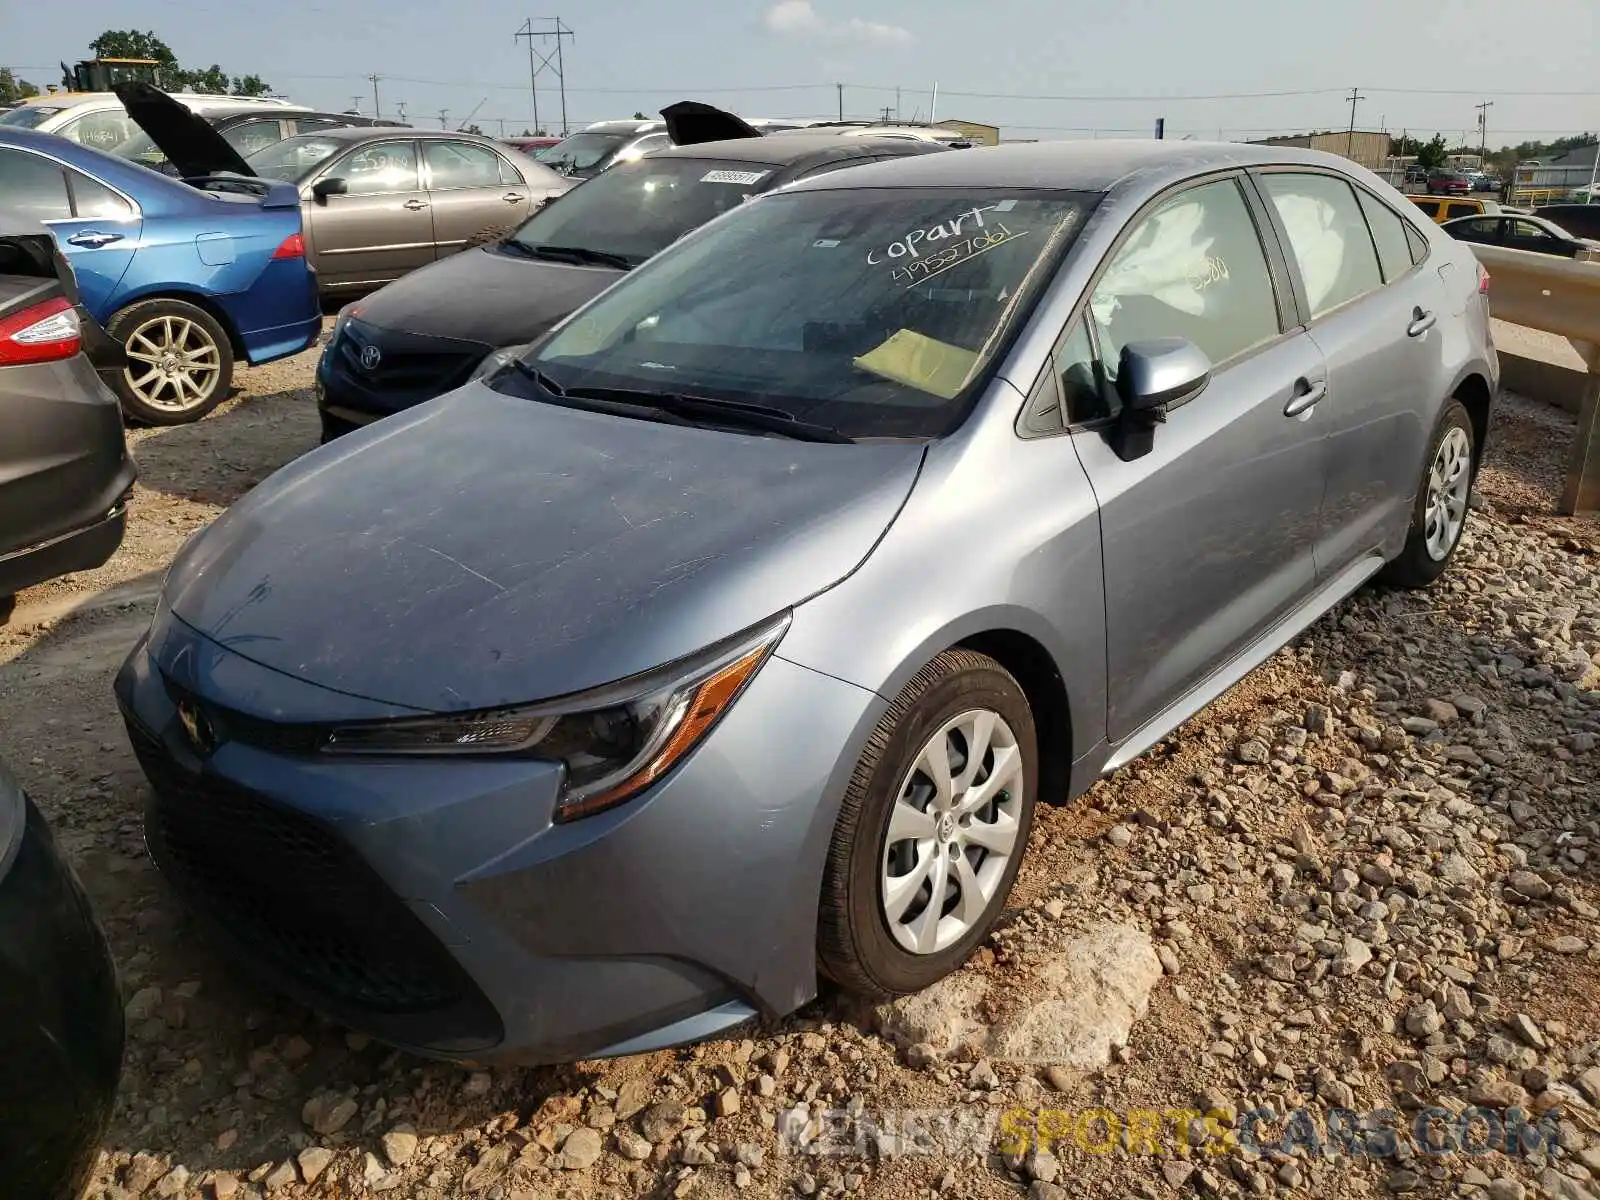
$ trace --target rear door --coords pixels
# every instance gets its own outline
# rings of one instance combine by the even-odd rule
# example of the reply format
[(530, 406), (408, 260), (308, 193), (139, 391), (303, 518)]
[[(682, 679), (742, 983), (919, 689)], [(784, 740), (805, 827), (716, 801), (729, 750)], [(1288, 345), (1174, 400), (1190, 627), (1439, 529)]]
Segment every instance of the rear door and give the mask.
[(1403, 217), (1376, 196), (1337, 173), (1285, 168), (1260, 171), (1256, 176), (1286, 246), (1301, 311), (1310, 317), (1309, 333), (1328, 363), (1328, 392), (1316, 412), (1329, 438), (1328, 481), (1317, 544), (1318, 572), (1327, 579), (1378, 549), (1399, 550), (1393, 541), (1407, 528), (1433, 419), (1450, 385), (1445, 368), (1446, 340), (1455, 324), (1450, 297), (1437, 263), (1414, 255)]
[(83, 173), (47, 157), (20, 148), (0, 147), (0, 203), (10, 212), (43, 222), (52, 231), (74, 272), (84, 307), (102, 323), (108, 320), (119, 285), (139, 245), (142, 223), (137, 209), (131, 199)]
[(471, 142), (429, 138), (422, 142), (425, 176), (433, 218), (433, 232), (438, 258), (460, 251), (472, 235), (481, 231), (517, 225), (530, 214), (529, 189), (507, 162), (486, 146)]
[(343, 178), (347, 192), (317, 199), (307, 187), (303, 194), (304, 227), (311, 243), (312, 259), (324, 287), (387, 282), (434, 259), (433, 228), (429, 198), (422, 186), (417, 148), (412, 138), (364, 142), (336, 159), (316, 177), (320, 179)]

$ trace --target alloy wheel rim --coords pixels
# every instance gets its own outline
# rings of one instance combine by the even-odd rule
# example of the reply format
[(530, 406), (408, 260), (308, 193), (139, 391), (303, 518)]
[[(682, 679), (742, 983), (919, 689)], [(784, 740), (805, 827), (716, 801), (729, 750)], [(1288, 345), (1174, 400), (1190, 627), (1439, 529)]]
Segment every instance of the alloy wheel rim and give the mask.
[(903, 950), (919, 955), (938, 953), (966, 936), (987, 915), (1018, 846), (1024, 791), (1023, 762), (1014, 732), (1000, 714), (985, 708), (962, 713), (945, 722), (924, 744), (900, 784), (890, 816), (880, 866), (879, 903), (893, 938)]
[(1442, 439), (1429, 473), (1424, 534), (1427, 550), (1433, 561), (1442, 561), (1451, 553), (1463, 530), (1470, 496), (1471, 462), (1470, 443), (1465, 431), (1458, 427), (1451, 427)]
[(216, 389), (221, 374), (220, 351), (211, 337), (198, 323), (182, 316), (161, 316), (145, 321), (132, 331), (125, 344), (126, 353), (135, 363), (124, 370), (129, 388), (142, 400), (153, 407), (173, 411), (187, 411), (205, 403)]

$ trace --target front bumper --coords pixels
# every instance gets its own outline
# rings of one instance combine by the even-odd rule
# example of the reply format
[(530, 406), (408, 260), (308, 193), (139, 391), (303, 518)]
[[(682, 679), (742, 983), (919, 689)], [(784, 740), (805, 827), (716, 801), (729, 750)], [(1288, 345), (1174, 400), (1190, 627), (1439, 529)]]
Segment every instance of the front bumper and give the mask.
[[(124, 1019), (115, 972), (104, 938), (76, 878), (60, 854), (41, 816), (26, 800), (26, 820), (19, 843), (9, 853), (0, 846), (0, 1064), (0, 1162), (6, 1165), (5, 1195), (53, 1200), (71, 1200), (79, 1195), (95, 1163), (113, 1107), (122, 1061)], [(0, 770), (0, 792), (15, 786)]]
[[(563, 826), (551, 823), (560, 771), (549, 763), (507, 759), (333, 760), (297, 744), (286, 719), (352, 719), (386, 712), (257, 666), (168, 617), (133, 652), (115, 685), (134, 745), (155, 789), (146, 830), (156, 862), (224, 941), (275, 986), (352, 1026), (419, 1053), (474, 1061), (555, 1062), (636, 1052), (705, 1037), (756, 1014), (788, 1013), (815, 994), (814, 938), (821, 869), (838, 802), (859, 746), (881, 710), (878, 696), (778, 658), (770, 659), (706, 742), (656, 787), (620, 808)], [(180, 700), (205, 719), (216, 748), (199, 754), (178, 712)]]

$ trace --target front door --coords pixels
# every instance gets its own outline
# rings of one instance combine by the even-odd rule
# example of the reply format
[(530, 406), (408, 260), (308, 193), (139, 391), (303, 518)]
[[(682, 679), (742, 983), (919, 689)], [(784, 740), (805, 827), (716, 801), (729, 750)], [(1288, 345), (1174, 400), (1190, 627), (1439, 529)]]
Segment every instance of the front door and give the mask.
[(1317, 410), (1328, 436), (1328, 480), (1319, 535), (1318, 567), (1325, 578), (1380, 549), (1395, 552), (1409, 522), (1436, 404), (1450, 387), (1444, 342), (1461, 309), (1439, 272), (1455, 270), (1429, 254), (1426, 239), (1407, 233), (1403, 219), (1376, 196), (1337, 175), (1274, 169), (1258, 175), (1263, 194), (1276, 214), (1310, 321), (1309, 333), (1328, 363), (1328, 395)]
[[(1119, 742), (1243, 649), (1267, 624), (1310, 594), (1316, 583), (1314, 548), (1325, 475), (1323, 428), (1314, 400), (1325, 380), (1322, 355), (1301, 329), (1285, 332), (1278, 294), (1254, 216), (1237, 179), (1230, 177), (1181, 190), (1136, 224), (1095, 285), (1086, 316), (1094, 330), (1099, 376), (1114, 384), (1120, 349), (1131, 342), (1166, 337), (1184, 337), (1208, 354), (1215, 368), (1207, 390), (1167, 414), (1147, 455), (1124, 462), (1104, 428), (1079, 431), (1073, 439), (1100, 506), (1107, 628), (1109, 737)], [(1083, 368), (1063, 361), (1068, 380)]]
[(462, 249), (473, 235), (488, 230), (515, 227), (530, 214), (529, 190), (502, 159), (486, 146), (464, 141), (429, 139), (422, 143), (437, 257), (443, 257)]
[(308, 191), (302, 207), (310, 257), (323, 287), (385, 282), (434, 260), (432, 217), (428, 195), (422, 187), (415, 141), (408, 139), (363, 143), (333, 162), (318, 178), (344, 180), (345, 192), (318, 198)]

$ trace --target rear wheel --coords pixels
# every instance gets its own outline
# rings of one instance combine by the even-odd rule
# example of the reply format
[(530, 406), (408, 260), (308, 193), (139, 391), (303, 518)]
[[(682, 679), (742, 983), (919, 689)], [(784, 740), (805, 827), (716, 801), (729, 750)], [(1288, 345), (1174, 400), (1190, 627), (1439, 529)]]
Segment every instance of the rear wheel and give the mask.
[(819, 964), (841, 987), (873, 998), (914, 992), (952, 972), (972, 954), (1002, 913), (1029, 837), (1037, 782), (1037, 751), (1033, 716), (1020, 684), (993, 659), (965, 649), (942, 652), (908, 683), (878, 725), (853, 775), (836, 825), (826, 867), (819, 914)]
[(1450, 400), (1436, 425), (1415, 501), (1407, 540), (1401, 554), (1387, 565), (1380, 579), (1401, 587), (1420, 588), (1432, 583), (1447, 567), (1456, 550), (1465, 527), (1474, 473), (1473, 427), (1467, 411), (1459, 401)]
[(113, 386), (128, 417), (153, 425), (181, 425), (201, 419), (225, 398), (231, 385), (234, 362), (229, 338), (216, 319), (199, 307), (179, 300), (159, 299), (134, 304), (113, 316), (106, 329), (123, 346), (131, 362), (113, 378)]

